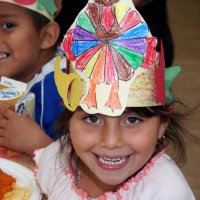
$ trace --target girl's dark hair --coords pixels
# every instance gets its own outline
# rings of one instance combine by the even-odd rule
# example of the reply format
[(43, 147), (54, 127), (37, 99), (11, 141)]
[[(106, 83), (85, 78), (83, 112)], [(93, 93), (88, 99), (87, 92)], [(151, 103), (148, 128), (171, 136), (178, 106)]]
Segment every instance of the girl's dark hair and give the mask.
[[(176, 103), (177, 103), (185, 108), (185, 111), (179, 112), (173, 109), (174, 104), (167, 106), (142, 107), (135, 107), (129, 108), (132, 110), (136, 113), (143, 117), (147, 117), (160, 116), (161, 122), (165, 123), (168, 119), (169, 123), (169, 124), (165, 132), (166, 144), (171, 146), (173, 150), (173, 156), (176, 160), (178, 164), (184, 164), (186, 160), (186, 146), (185, 139), (187, 138), (192, 139), (193, 137), (189, 131), (184, 124), (184, 121), (188, 119), (188, 116), (190, 116), (192, 111), (188, 111), (190, 110), (182, 103), (177, 101)], [(61, 143), (61, 150), (62, 152), (67, 145), (71, 142), (69, 139), (69, 131), (68, 127), (69, 121), (73, 114), (73, 113), (66, 109), (60, 117), (57, 123), (56, 133), (57, 133)]]

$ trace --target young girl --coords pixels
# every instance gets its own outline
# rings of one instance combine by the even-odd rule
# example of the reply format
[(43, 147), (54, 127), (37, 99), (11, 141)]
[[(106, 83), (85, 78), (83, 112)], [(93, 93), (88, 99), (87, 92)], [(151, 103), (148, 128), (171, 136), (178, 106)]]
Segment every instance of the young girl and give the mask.
[[(95, 1), (91, 0), (81, 12), (65, 36), (62, 46), (71, 62), (73, 67), (70, 74), (65, 74), (60, 70), (58, 57), (55, 64), (55, 79), (58, 90), (67, 108), (61, 117), (58, 124), (58, 131), (60, 135), (60, 140), (53, 143), (46, 148), (35, 151), (36, 171), (36, 177), (42, 192), (49, 200), (80, 199), (93, 199), (156, 200), (167, 200), (171, 199), (182, 200), (194, 200), (195, 198), (183, 175), (177, 166), (165, 152), (165, 148), (168, 143), (174, 144), (179, 154), (184, 154), (183, 142), (184, 130), (179, 121), (180, 114), (175, 113), (173, 107), (175, 103), (169, 87), (180, 70), (178, 66), (164, 69), (162, 45), (158, 44), (156, 38), (152, 37), (144, 21), (131, 2), (120, 0), (113, 3), (109, 1)], [(160, 51), (157, 50), (160, 45)]]

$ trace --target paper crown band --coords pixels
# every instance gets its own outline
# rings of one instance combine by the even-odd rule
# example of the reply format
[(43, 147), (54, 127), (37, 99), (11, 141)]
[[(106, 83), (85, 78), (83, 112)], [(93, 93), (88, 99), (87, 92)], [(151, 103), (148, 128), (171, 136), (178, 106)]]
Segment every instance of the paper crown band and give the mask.
[[(134, 6), (131, 1), (125, 0), (116, 0), (113, 4), (113, 1), (104, 0), (98, 1), (90, 0), (83, 10), (79, 14), (75, 21), (67, 32), (62, 43), (62, 47), (71, 63), (73, 74), (76, 74), (76, 81), (78, 78), (82, 80), (77, 83), (77, 90), (75, 86), (69, 90), (65, 80), (70, 74), (64, 77), (59, 71), (58, 62), (55, 67), (55, 77), (57, 88), (64, 101), (67, 108), (72, 100), (68, 101), (69, 96), (80, 91), (75, 100), (87, 113), (101, 113), (106, 115), (115, 116), (120, 115), (126, 107), (146, 107), (166, 104), (174, 100), (169, 90), (170, 85), (181, 68), (175, 67), (166, 69), (166, 74), (164, 67), (164, 54), (162, 46), (160, 52), (156, 50), (158, 43), (157, 39), (151, 35), (147, 25), (144, 20)], [(168, 79), (164, 79), (170, 73), (177, 74)], [(166, 99), (166, 94), (170, 97)]]
[(62, 7), (61, 0), (0, 0), (0, 2), (5, 2), (14, 4), (27, 8), (36, 12), (46, 17), (50, 20), (53, 21), (58, 12), (60, 11)]

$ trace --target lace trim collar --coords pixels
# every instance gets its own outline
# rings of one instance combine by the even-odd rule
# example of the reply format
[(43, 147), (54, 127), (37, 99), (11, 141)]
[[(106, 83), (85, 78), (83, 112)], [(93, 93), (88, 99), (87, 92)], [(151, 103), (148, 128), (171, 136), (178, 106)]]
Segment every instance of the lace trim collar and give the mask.
[(112, 196), (112, 199), (121, 200), (122, 200), (122, 196), (121, 194), (130, 190), (131, 186), (135, 183), (138, 183), (143, 177), (147, 175), (147, 174), (153, 166), (156, 160), (162, 155), (164, 151), (161, 152), (157, 154), (153, 157), (151, 159), (145, 166), (137, 175), (132, 177), (129, 179), (118, 188), (116, 192), (110, 192), (112, 191), (106, 192), (102, 195), (96, 198), (92, 198), (88, 196), (87, 192), (84, 191), (84, 190), (77, 188), (76, 184), (75, 183), (75, 179), (73, 171), (69, 168), (65, 171), (66, 174), (69, 178), (71, 182), (73, 190), (75, 191), (78, 196), (79, 196), (84, 200), (107, 200), (111, 198)]

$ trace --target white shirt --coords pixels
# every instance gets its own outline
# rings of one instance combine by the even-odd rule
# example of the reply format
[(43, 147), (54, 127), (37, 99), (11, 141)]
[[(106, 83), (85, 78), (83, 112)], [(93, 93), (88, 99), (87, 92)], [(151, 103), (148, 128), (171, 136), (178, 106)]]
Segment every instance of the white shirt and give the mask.
[(36, 177), (39, 184), (43, 193), (44, 193), (48, 196), (48, 200), (79, 200), (83, 199), (124, 200), (196, 200), (187, 182), (182, 173), (174, 162), (169, 156), (164, 153), (162, 153), (153, 158), (146, 166), (146, 167), (134, 177), (131, 178), (122, 186), (115, 192), (108, 192), (101, 196), (97, 198), (89, 198), (85, 192), (77, 188), (74, 183), (73, 174), (69, 168), (66, 163), (62, 162), (62, 158), (66, 158), (68, 155), (61, 155), (61, 157), (58, 156), (59, 142), (54, 142), (46, 148), (35, 151), (35, 159), (37, 167), (36, 172)]

